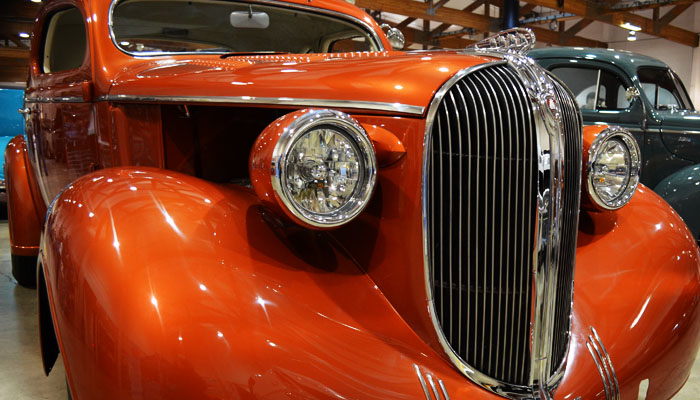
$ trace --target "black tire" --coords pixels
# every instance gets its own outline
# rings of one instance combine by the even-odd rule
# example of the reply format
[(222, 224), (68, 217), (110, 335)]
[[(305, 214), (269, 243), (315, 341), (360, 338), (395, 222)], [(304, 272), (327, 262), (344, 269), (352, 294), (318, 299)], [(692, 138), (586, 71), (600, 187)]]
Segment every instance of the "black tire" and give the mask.
[(37, 256), (22, 256), (11, 254), (12, 272), (13, 276), (20, 285), (29, 288), (36, 288), (36, 281), (37, 277), (36, 274)]
[(66, 377), (66, 386), (67, 398), (68, 400), (72, 400), (72, 396), (68, 382), (67, 378)]

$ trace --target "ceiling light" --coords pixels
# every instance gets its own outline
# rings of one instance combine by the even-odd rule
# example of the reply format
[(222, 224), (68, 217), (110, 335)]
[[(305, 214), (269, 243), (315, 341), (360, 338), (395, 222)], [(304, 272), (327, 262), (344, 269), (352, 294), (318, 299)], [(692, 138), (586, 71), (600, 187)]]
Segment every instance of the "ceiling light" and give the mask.
[(636, 32), (634, 31), (630, 31), (628, 36), (627, 39), (629, 41), (636, 41), (637, 39)]
[(21, 32), (18, 34), (20, 38), (28, 38), (31, 36), (27, 33), (25, 32)]
[(32, 2), (37, 3), (41, 3), (42, 0), (29, 0)]
[(622, 24), (621, 23), (620, 27), (627, 29), (631, 31), (641, 31), (641, 27), (634, 25), (628, 22), (626, 22)]

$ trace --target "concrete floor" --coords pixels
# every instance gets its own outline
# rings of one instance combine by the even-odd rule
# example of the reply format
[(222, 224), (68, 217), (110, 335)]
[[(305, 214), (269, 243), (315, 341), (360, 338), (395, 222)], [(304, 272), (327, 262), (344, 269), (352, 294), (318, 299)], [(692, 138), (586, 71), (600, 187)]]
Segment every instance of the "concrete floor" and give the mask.
[[(36, 290), (20, 287), (12, 277), (11, 272), (8, 225), (6, 221), (0, 221), (0, 400), (23, 400), (27, 399), (58, 400), (67, 400), (64, 368), (60, 357), (54, 369), (48, 378), (43, 373), (39, 347)], [(675, 396), (673, 400), (698, 400), (700, 396), (700, 358), (697, 358), (690, 378), (681, 391)]]
[(37, 307), (36, 290), (20, 287), (12, 277), (9, 247), (9, 234), (7, 221), (1, 221), (0, 226), (0, 399), (7, 400), (39, 399), (46, 400), (65, 400), (67, 397), (64, 368), (60, 358), (49, 377), (44, 376), (39, 347)]

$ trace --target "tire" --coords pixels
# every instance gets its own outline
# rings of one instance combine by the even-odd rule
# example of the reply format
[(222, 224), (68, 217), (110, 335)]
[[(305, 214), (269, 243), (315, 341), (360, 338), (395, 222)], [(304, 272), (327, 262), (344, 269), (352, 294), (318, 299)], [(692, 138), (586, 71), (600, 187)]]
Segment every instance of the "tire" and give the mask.
[(12, 274), (20, 285), (29, 288), (36, 288), (36, 270), (37, 256), (22, 256), (11, 254)]
[(68, 400), (72, 400), (72, 396), (68, 382), (67, 377), (66, 378), (66, 386), (67, 398)]

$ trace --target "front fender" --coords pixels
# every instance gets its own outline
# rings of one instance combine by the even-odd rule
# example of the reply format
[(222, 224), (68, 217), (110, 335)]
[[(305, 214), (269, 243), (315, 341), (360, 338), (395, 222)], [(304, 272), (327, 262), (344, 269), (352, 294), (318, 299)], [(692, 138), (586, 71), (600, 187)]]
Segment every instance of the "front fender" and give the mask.
[(700, 203), (700, 164), (696, 164), (679, 170), (662, 180), (654, 189), (660, 196), (670, 204), (683, 219), (690, 229), (696, 240), (700, 240), (700, 210), (698, 206)]
[(46, 211), (46, 207), (41, 197), (37, 183), (30, 163), (24, 136), (18, 135), (9, 142), (5, 150), (5, 162), (4, 166), (7, 192), (8, 216), (11, 249), (12, 255), (25, 256), (36, 256), (39, 250), (39, 245), (41, 228)]
[(298, 398), (416, 399), (427, 394), (420, 381), (438, 383), (438, 378), (453, 398), (500, 399), (466, 380), (427, 345), (404, 322), (367, 275), (360, 270), (328, 234), (284, 225), (262, 209), (252, 190), (232, 185), (216, 185), (188, 176), (157, 169), (111, 169), (79, 178), (61, 193), (50, 208), (42, 244), (41, 255), (60, 346), (74, 398), (131, 399)]
[(689, 374), (698, 349), (700, 333), (700, 256), (695, 240), (679, 216), (654, 192), (640, 184), (629, 204), (614, 212), (582, 212), (577, 250), (571, 342), (566, 373), (555, 399), (605, 399), (605, 385), (586, 342), (592, 343), (592, 327), (597, 331), (610, 358), (616, 378), (610, 370), (605, 381), (609, 390), (616, 379), (622, 400), (638, 398), (641, 386), (646, 399), (669, 399), (681, 388)]

